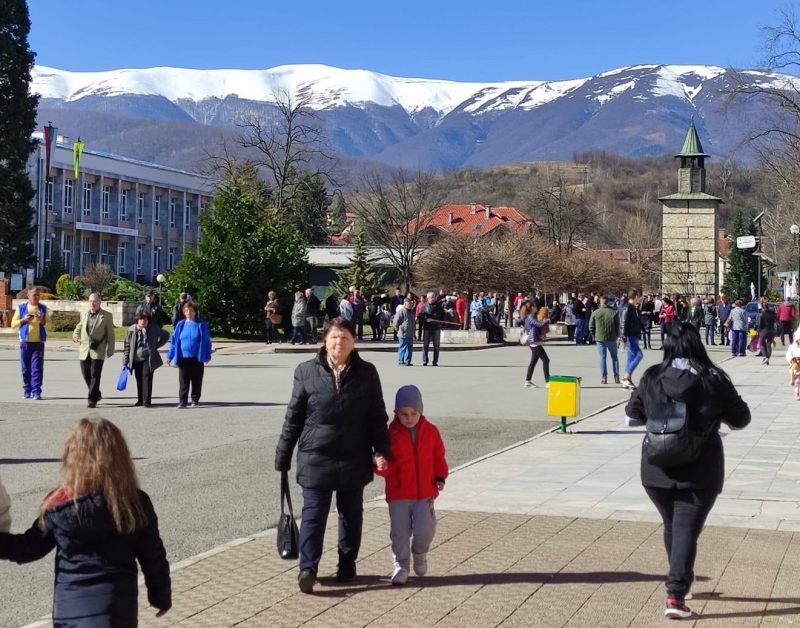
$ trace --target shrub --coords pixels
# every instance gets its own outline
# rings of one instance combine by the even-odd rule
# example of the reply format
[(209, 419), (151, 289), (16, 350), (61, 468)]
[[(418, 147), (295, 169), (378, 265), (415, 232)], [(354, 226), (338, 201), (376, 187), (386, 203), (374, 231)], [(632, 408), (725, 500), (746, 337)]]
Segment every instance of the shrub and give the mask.
[(115, 277), (114, 273), (110, 266), (106, 264), (96, 263), (91, 263), (85, 267), (80, 278), (81, 282), (90, 293), (96, 293), (100, 294), (110, 286)]
[(73, 331), (80, 321), (80, 314), (76, 312), (68, 312), (54, 311), (48, 313), (46, 328), (50, 331), (54, 332), (65, 331)]
[(70, 281), (70, 277), (67, 273), (63, 274), (56, 280), (55, 285), (56, 294), (60, 296), (63, 290), (65, 284)]
[(80, 280), (76, 278), (73, 280), (68, 280), (62, 283), (60, 279), (59, 281), (61, 285), (58, 294), (59, 298), (67, 300), (80, 300), (82, 297), (83, 288)]
[(142, 285), (127, 279), (116, 275), (111, 283), (101, 294), (103, 300), (110, 301), (132, 301), (139, 302), (143, 301), (146, 293), (154, 288), (148, 286)]

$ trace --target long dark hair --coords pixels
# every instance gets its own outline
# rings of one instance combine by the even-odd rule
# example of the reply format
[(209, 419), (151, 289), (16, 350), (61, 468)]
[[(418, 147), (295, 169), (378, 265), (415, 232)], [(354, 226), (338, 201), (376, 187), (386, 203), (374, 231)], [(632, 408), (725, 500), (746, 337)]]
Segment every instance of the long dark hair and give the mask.
[(675, 359), (683, 358), (688, 360), (690, 365), (698, 374), (702, 382), (706, 395), (711, 394), (715, 387), (715, 381), (730, 379), (728, 374), (711, 361), (703, 344), (699, 332), (695, 326), (689, 323), (675, 323), (666, 326), (663, 348), (664, 354), (662, 362), (649, 368), (643, 376), (643, 380), (651, 381), (658, 381)]

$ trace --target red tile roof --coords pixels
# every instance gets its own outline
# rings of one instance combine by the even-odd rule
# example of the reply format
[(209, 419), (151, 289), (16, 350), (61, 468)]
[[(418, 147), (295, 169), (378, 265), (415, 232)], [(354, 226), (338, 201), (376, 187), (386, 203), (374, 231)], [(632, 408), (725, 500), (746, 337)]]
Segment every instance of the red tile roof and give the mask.
[(477, 237), (484, 235), (500, 227), (505, 227), (522, 234), (529, 233), (533, 227), (540, 226), (538, 222), (513, 207), (490, 207), (488, 219), (486, 206), (481, 204), (472, 204), (455, 204), (440, 206), (425, 216), (425, 229), (435, 228), (452, 235), (471, 235)]

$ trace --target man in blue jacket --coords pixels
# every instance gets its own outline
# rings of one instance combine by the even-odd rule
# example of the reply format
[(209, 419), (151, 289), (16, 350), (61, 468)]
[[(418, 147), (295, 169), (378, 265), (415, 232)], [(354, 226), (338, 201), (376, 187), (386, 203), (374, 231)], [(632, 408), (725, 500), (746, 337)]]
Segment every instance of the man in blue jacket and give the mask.
[(22, 378), (23, 378), (23, 398), (41, 400), (43, 375), (45, 341), (47, 337), (45, 326), (47, 313), (47, 308), (39, 303), (40, 297), (40, 290), (34, 287), (29, 290), (27, 302), (20, 305), (15, 309), (11, 324), (12, 328), (19, 330)]

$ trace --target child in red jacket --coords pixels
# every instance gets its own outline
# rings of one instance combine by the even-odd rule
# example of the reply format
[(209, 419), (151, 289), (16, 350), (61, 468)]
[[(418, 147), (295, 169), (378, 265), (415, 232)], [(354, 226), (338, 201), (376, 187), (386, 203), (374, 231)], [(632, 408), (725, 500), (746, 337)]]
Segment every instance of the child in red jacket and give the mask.
[[(413, 570), (418, 577), (427, 574), (427, 552), (435, 534), (436, 524), (434, 501), (444, 487), (448, 472), (444, 446), (439, 430), (422, 415), (423, 406), (421, 393), (415, 385), (400, 387), (396, 395), (394, 419), (389, 427), (391, 446), (391, 459), (385, 469), (375, 471), (386, 479), (386, 495), (391, 523), (390, 534), (394, 564), (392, 584), (403, 585), (407, 582), (410, 569), (410, 559), (413, 555)], [(383, 466), (384, 459), (380, 457), (375, 464)]]

